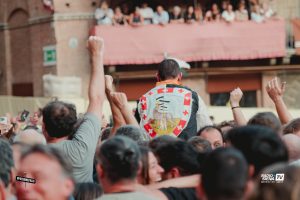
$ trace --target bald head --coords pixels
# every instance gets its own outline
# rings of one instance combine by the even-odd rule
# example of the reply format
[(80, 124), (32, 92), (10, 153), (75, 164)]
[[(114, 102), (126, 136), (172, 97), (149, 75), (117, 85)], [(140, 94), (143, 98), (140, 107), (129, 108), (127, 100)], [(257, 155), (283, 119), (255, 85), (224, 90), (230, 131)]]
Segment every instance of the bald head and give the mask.
[(282, 137), (282, 138), (287, 147), (289, 156), (289, 161), (293, 161), (299, 159), (300, 159), (300, 137), (294, 134), (287, 134)]
[(27, 130), (25, 130), (16, 135), (15, 140), (14, 138), (14, 143), (18, 142), (31, 145), (38, 144), (46, 144), (46, 140), (44, 136), (36, 131), (37, 130), (29, 129)]

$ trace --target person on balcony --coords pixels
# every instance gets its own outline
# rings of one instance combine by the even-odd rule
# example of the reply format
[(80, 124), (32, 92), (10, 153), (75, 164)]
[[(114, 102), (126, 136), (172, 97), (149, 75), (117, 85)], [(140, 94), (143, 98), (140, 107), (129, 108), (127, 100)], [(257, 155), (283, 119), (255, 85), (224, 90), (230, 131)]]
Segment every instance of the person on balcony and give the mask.
[(193, 6), (189, 6), (186, 12), (184, 17), (185, 23), (186, 23), (190, 24), (195, 22), (196, 20), (195, 11), (194, 13), (194, 8)]
[(174, 6), (172, 11), (169, 16), (170, 16), (170, 23), (175, 24), (184, 23), (184, 21), (183, 17), (181, 13), (181, 8), (178, 6)]
[(274, 17), (276, 14), (276, 13), (267, 2), (264, 2), (262, 5), (261, 11), (260, 9), (261, 15), (262, 15), (267, 19)]
[(129, 24), (133, 26), (139, 26), (143, 25), (144, 21), (144, 19), (140, 13), (140, 9), (137, 7), (136, 6), (134, 13), (133, 13), (130, 15)]
[(100, 25), (112, 25), (113, 23), (113, 18), (114, 14), (112, 9), (111, 9), (106, 1), (103, 1), (100, 6), (100, 7), (96, 9), (95, 14), (95, 19), (97, 20), (97, 24)]
[(154, 12), (152, 8), (148, 6), (149, 5), (145, 2), (143, 3), (142, 4), (142, 5), (140, 9), (140, 13), (141, 15), (144, 19), (144, 25), (151, 24), (152, 24), (153, 20)]
[(168, 24), (169, 20), (169, 16), (168, 12), (164, 10), (164, 8), (160, 5), (158, 6), (157, 7), (156, 11), (154, 15), (153, 22), (155, 24), (165, 25)]
[(238, 21), (248, 21), (249, 17), (248, 16), (248, 12), (246, 8), (245, 1), (243, 0), (239, 3), (238, 11), (237, 9), (235, 13), (236, 19)]
[(205, 15), (205, 21), (219, 21), (221, 17), (219, 8), (217, 4), (215, 3), (214, 3), (211, 8), (211, 10), (208, 10)]
[(230, 4), (229, 0), (222, 0), (221, 5), (221, 11), (220, 12), (222, 13), (227, 10), (229, 4)]
[(233, 10), (233, 7), (230, 3), (227, 7), (227, 10), (224, 10), (222, 14), (222, 19), (226, 21), (227, 22), (231, 22), (235, 21), (235, 14)]
[(252, 8), (251, 17), (252, 21), (259, 23), (265, 22), (263, 21), (265, 20), (263, 15), (260, 14), (260, 8), (258, 4), (254, 5)]
[(204, 20), (203, 11), (201, 5), (202, 4), (198, 4), (195, 8), (195, 13), (196, 21), (198, 22), (202, 22)]
[(123, 14), (120, 7), (116, 7), (115, 9), (115, 13), (113, 19), (113, 24), (116, 25), (126, 25), (127, 23), (125, 15)]

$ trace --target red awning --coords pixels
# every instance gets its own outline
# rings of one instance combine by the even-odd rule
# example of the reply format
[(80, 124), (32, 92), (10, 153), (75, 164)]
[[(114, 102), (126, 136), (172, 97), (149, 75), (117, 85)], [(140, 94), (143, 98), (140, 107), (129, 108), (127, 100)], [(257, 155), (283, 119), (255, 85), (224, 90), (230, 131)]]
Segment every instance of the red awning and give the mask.
[(285, 25), (283, 20), (272, 20), (264, 23), (246, 22), (235, 22), (230, 24), (221, 22), (187, 25), (189, 24), (170, 24), (165, 26), (153, 25), (142, 26), (134, 28), (130, 26), (95, 26), (91, 34), (103, 37), (105, 41), (105, 49), (104, 64), (109, 65), (136, 64), (147, 64), (158, 63), (163, 59), (165, 54), (188, 61), (235, 60), (240, 60), (264, 58), (282, 57), (285, 56)]

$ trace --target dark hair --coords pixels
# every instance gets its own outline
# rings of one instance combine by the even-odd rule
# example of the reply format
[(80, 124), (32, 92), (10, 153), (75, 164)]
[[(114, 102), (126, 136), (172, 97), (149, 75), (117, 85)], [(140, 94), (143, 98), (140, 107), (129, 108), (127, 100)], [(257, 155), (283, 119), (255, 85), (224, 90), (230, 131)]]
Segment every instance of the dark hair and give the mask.
[(110, 136), (112, 128), (113, 127), (106, 127), (108, 128), (104, 128), (102, 131), (101, 137), (101, 141), (103, 141), (107, 140)]
[(130, 180), (134, 180), (136, 178), (139, 167), (139, 163), (141, 155), (140, 151), (136, 143), (131, 139), (127, 137), (123, 136), (116, 136), (107, 140), (100, 148), (98, 155), (98, 160), (102, 167), (105, 172), (108, 179), (112, 184), (124, 179)]
[(294, 119), (285, 126), (284, 126), (283, 130), (283, 134), (295, 133), (299, 131), (300, 131), (300, 118), (295, 118), (297, 119)]
[(158, 69), (158, 76), (160, 79), (162, 81), (170, 79), (173, 79), (177, 77), (180, 73), (180, 68), (178, 64), (175, 60), (171, 59), (165, 59), (159, 64)]
[(260, 112), (255, 115), (249, 120), (247, 124), (250, 125), (259, 125), (268, 127), (272, 129), (277, 133), (279, 132), (281, 127), (281, 123), (277, 117), (276, 117), (274, 113), (270, 112)]
[(11, 171), (14, 166), (13, 154), (12, 149), (8, 141), (5, 140), (0, 138), (0, 179), (4, 184), (7, 188), (11, 180), (10, 179), (10, 175)]
[(67, 136), (69, 136), (73, 133), (75, 124), (76, 124), (77, 120), (76, 109), (74, 105), (72, 104), (65, 103), (60, 101), (53, 101), (55, 102), (51, 102), (44, 107), (42, 112), (43, 114), (43, 121), (45, 125), (45, 128), (47, 132), (50, 137), (59, 138)]
[(168, 173), (172, 168), (177, 167), (179, 170), (181, 176), (196, 174), (200, 173), (200, 164), (198, 160), (198, 154), (191, 145), (184, 141), (175, 141), (170, 143), (169, 143), (162, 146), (155, 151), (155, 155), (156, 155), (159, 161), (159, 163), (162, 167), (164, 169), (165, 173)]
[(231, 148), (225, 148), (221, 147), (211, 152), (207, 157), (203, 165), (202, 174), (202, 182), (203, 188), (208, 199), (219, 200), (217, 199), (228, 200), (238, 200), (243, 199), (244, 194), (248, 178), (248, 166), (246, 161), (242, 154), (238, 150)]
[(71, 162), (67, 156), (62, 152), (54, 147), (38, 144), (30, 147), (22, 153), (20, 160), (22, 160), (29, 156), (33, 154), (41, 154), (49, 158), (50, 159), (55, 161), (61, 166), (62, 170), (62, 175), (73, 180), (74, 180), (73, 177), (72, 172), (73, 174), (73, 169), (71, 163)]
[(149, 146), (154, 153), (156, 152), (156, 150), (163, 146), (172, 142), (178, 141), (181, 140), (177, 138), (169, 135), (164, 135), (156, 137), (154, 139), (149, 142)]
[(282, 163), (274, 165), (273, 165), (263, 170), (262, 173), (269, 174), (273, 174), (274, 176), (279, 173), (284, 175), (284, 182), (282, 183), (276, 184), (267, 184), (262, 182), (261, 179), (257, 179), (256, 183), (256, 187), (257, 186), (252, 195), (249, 199), (252, 200), (280, 200), (284, 199), (291, 200), (296, 200), (300, 199), (300, 168), (295, 166), (291, 166), (287, 164), (283, 164)]
[(139, 146), (141, 154), (141, 158), (142, 166), (141, 175), (143, 179), (143, 183), (141, 184), (146, 185), (150, 184), (149, 169), (149, 155), (150, 149), (146, 147), (142, 146)]
[(198, 136), (195, 136), (191, 138), (187, 141), (190, 145), (192, 145), (195, 150), (199, 153), (206, 153), (212, 151), (212, 149), (211, 145), (209, 141)]
[(237, 121), (232, 120), (228, 121), (224, 120), (226, 121), (223, 121), (219, 124), (216, 126), (220, 129), (222, 129), (224, 127), (229, 126), (233, 128), (237, 127), (238, 126), (236, 122)]
[(222, 138), (222, 139), (224, 143), (224, 137), (222, 131), (219, 127), (211, 125), (207, 125), (209, 126), (206, 126), (200, 129), (197, 134), (199, 136), (201, 136), (202, 133), (206, 131), (209, 131), (214, 129), (218, 131), (220, 134)]
[(278, 162), (284, 162), (288, 161), (288, 153), (287, 149), (285, 145), (281, 139), (272, 129), (262, 126), (247, 126), (231, 129), (228, 133), (228, 140), (230, 144), (241, 151), (244, 155), (248, 162), (250, 164), (254, 165), (255, 169), (255, 176), (265, 167)]
[[(227, 134), (229, 130), (233, 128), (238, 127), (237, 123), (235, 122), (237, 121), (231, 120), (229, 121), (223, 121), (219, 124), (217, 126), (222, 132), (224, 140), (225, 143), (227, 140)], [(225, 130), (223, 129), (226, 127), (230, 127), (229, 129)]]
[(116, 136), (119, 135), (131, 138), (131, 139), (139, 144), (140, 143), (144, 141), (144, 137), (143, 136), (144, 134), (140, 128), (133, 125), (124, 125), (117, 129), (116, 133), (115, 134)]
[(103, 193), (103, 190), (100, 185), (95, 183), (89, 182), (85, 183), (77, 183), (75, 187), (74, 196), (75, 199), (78, 200), (88, 200), (95, 199), (99, 198)]

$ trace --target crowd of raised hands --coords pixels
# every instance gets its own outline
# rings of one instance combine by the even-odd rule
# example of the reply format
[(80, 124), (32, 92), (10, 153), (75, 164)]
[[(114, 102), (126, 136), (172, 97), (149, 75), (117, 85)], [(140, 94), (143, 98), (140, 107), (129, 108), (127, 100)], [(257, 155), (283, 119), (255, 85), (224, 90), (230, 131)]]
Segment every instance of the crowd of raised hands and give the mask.
[[(281, 123), (285, 125), (293, 120), (292, 116), (289, 111), (284, 101), (283, 97), (285, 90), (286, 82), (284, 82), (280, 83), (277, 77), (275, 77), (267, 83), (266, 88), (267, 93), (270, 98), (274, 104), (279, 118)], [(230, 102), (234, 118), (234, 119), (239, 126), (247, 125), (247, 121), (244, 116), (241, 110), (240, 103), (241, 100), (243, 96), (243, 92), (242, 91), (239, 87), (230, 92)]]

